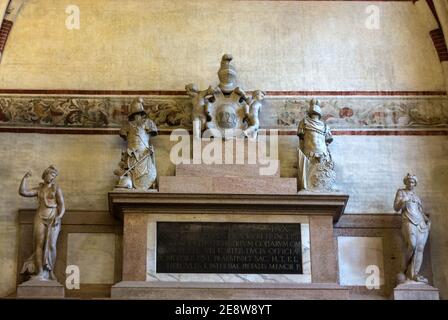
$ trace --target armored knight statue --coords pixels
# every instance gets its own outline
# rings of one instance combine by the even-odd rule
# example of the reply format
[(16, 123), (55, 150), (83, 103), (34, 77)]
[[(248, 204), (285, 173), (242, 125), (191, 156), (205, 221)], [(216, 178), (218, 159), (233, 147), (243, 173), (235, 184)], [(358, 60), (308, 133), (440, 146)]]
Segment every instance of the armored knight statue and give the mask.
[(43, 182), (34, 188), (29, 188), (28, 183), (28, 178), (31, 177), (31, 173), (27, 172), (22, 179), (19, 190), (19, 194), (25, 197), (37, 197), (38, 205), (34, 219), (33, 234), (33, 253), (25, 262), (20, 273), (28, 273), (34, 275), (33, 278), (40, 280), (57, 280), (54, 272), (56, 259), (56, 245), (61, 226), (61, 222), (65, 212), (65, 207), (63, 195), (61, 188), (56, 183), (56, 178), (58, 175), (58, 171), (52, 164), (43, 172), (42, 176)]
[(259, 127), (259, 112), (264, 95), (260, 91), (252, 97), (249, 97), (241, 88), (237, 87), (237, 75), (235, 67), (232, 63), (233, 57), (229, 53), (222, 56), (219, 72), (218, 70), (219, 85), (215, 87), (210, 86), (206, 91), (199, 91), (196, 86), (190, 84), (185, 87), (188, 94), (192, 99), (193, 109), (192, 115), (194, 134), (195, 138), (200, 138), (205, 129), (212, 131), (218, 135), (225, 138), (250, 136), (252, 138), (256, 138)]
[(127, 141), (127, 146), (126, 151), (122, 152), (121, 160), (119, 166), (120, 168), (113, 172), (119, 177), (118, 188), (124, 188), (133, 189), (141, 191), (145, 191), (157, 189), (157, 173), (154, 146), (150, 143), (150, 138), (158, 134), (156, 125), (147, 115), (144, 109), (142, 98), (135, 98), (130, 105), (130, 110), (128, 116), (128, 122), (122, 128), (119, 133), (122, 138)]
[(333, 191), (335, 179), (334, 164), (328, 145), (333, 141), (330, 129), (325, 122), (321, 120), (322, 114), (319, 100), (311, 99), (309, 109), (305, 118), (300, 121), (297, 134), (299, 138), (298, 159), (298, 183), (299, 190), (320, 191)]
[(406, 248), (403, 270), (398, 276), (398, 281), (402, 283), (409, 281), (428, 283), (428, 280), (419, 273), (423, 260), (423, 254), (430, 230), (431, 223), (429, 217), (423, 212), (423, 208), (421, 200), (416, 194), (414, 190), (418, 182), (417, 177), (408, 173), (403, 180), (405, 187), (397, 191), (394, 203), (394, 211), (401, 212), (402, 220), (402, 234)]

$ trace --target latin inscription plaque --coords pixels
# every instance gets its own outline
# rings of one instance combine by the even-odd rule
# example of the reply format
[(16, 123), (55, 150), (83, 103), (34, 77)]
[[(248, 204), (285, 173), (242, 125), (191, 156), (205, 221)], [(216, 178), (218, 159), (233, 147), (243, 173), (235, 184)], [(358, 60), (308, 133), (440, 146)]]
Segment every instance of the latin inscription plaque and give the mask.
[(157, 222), (157, 244), (156, 267), (157, 273), (231, 273), (274, 274), (302, 274), (301, 235), (300, 224), (294, 223), (230, 223), (176, 222)]

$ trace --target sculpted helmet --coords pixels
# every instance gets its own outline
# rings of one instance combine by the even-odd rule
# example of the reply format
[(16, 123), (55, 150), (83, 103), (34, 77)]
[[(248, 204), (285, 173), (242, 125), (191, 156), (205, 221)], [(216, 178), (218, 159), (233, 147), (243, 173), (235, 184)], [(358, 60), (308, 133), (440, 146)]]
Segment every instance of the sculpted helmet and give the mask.
[(309, 110), (308, 111), (308, 115), (310, 116), (314, 114), (317, 114), (319, 117), (320, 119), (322, 116), (322, 112), (320, 106), (320, 101), (318, 100), (312, 99), (310, 102)]
[(232, 59), (233, 61), (233, 56), (230, 54), (223, 54), (221, 62), (221, 66), (218, 72), (218, 75), (220, 82), (219, 86), (223, 93), (229, 93), (233, 91), (236, 87), (236, 72), (235, 68), (231, 63)]
[(404, 178), (403, 181), (403, 183), (406, 185), (409, 180), (413, 180), (417, 186), (418, 181), (417, 177), (414, 175), (412, 175), (408, 173), (407, 174)]
[(133, 115), (138, 114), (146, 114), (146, 113), (143, 106), (143, 99), (140, 97), (138, 97), (133, 100), (130, 106), (129, 115), (128, 113), (128, 118), (131, 118)]

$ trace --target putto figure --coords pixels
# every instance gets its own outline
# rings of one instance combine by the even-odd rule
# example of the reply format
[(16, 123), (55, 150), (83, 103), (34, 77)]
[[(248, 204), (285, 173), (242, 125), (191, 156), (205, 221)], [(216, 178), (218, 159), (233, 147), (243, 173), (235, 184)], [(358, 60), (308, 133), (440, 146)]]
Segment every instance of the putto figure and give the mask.
[(258, 131), (260, 127), (259, 115), (261, 110), (263, 100), (266, 93), (259, 90), (255, 90), (252, 95), (252, 98), (246, 108), (245, 113), (245, 118), (248, 125), (247, 129), (243, 131), (245, 136), (251, 139), (256, 139)]
[(299, 190), (320, 191), (333, 191), (335, 179), (334, 164), (328, 146), (333, 140), (330, 129), (325, 122), (321, 120), (322, 114), (319, 100), (312, 99), (306, 117), (299, 122), (297, 134), (299, 138), (298, 159), (298, 178)]
[(419, 273), (423, 260), (423, 254), (429, 233), (431, 224), (429, 217), (423, 211), (422, 203), (419, 197), (415, 194), (414, 189), (417, 185), (418, 181), (416, 176), (408, 173), (403, 180), (405, 187), (397, 191), (394, 203), (394, 210), (400, 212), (402, 217), (402, 234), (406, 248), (403, 272), (399, 274), (398, 281), (402, 283), (408, 281), (412, 281), (428, 283), (428, 280)]
[(192, 118), (194, 138), (196, 139), (200, 139), (201, 132), (205, 129), (206, 122), (211, 120), (209, 109), (209, 103), (208, 99), (213, 96), (214, 92), (213, 88), (210, 86), (207, 90), (199, 91), (198, 87), (194, 84), (189, 84), (184, 87), (188, 95), (192, 100), (193, 109), (192, 112)]
[(191, 98), (193, 107), (192, 116), (194, 137), (197, 139), (201, 138), (203, 131), (207, 129), (213, 132), (213, 136), (217, 136), (227, 138), (240, 138), (245, 136), (251, 138), (256, 139), (259, 127), (259, 122), (258, 118), (264, 93), (258, 90), (252, 97), (248, 96), (241, 88), (237, 86), (237, 73), (232, 61), (234, 57), (230, 54), (224, 54), (221, 59), (221, 63), (218, 72), (219, 84), (216, 86), (210, 86), (206, 91), (199, 91), (195, 85), (189, 83), (185, 88), (187, 93)]
[(127, 148), (122, 154), (119, 168), (113, 172), (119, 177), (119, 181), (117, 187), (122, 188), (134, 189), (142, 191), (153, 189), (157, 189), (157, 173), (154, 146), (150, 143), (150, 138), (158, 134), (156, 125), (152, 120), (148, 118), (144, 108), (142, 98), (135, 98), (131, 104), (128, 116), (128, 123), (124, 125), (120, 131), (120, 136), (127, 141)]
[(43, 172), (42, 176), (43, 182), (37, 187), (29, 189), (28, 184), (28, 178), (31, 177), (31, 172), (27, 172), (22, 179), (19, 190), (19, 194), (25, 197), (37, 197), (38, 201), (38, 205), (34, 221), (33, 234), (34, 252), (25, 262), (20, 273), (26, 273), (33, 274), (35, 279), (42, 280), (57, 280), (54, 273), (56, 258), (56, 245), (61, 226), (61, 221), (65, 213), (65, 206), (62, 191), (56, 183), (56, 178), (58, 175), (58, 170), (52, 165)]

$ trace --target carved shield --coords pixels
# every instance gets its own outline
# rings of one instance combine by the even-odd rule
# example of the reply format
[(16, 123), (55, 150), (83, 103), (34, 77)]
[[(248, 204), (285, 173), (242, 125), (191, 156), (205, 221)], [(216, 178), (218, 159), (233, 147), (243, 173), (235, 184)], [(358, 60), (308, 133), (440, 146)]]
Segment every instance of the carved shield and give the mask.
[(133, 168), (130, 172), (130, 174), (133, 185), (134, 188), (140, 190), (147, 190), (151, 188), (156, 179), (157, 175), (156, 167), (154, 161), (153, 157), (151, 157), (150, 150), (146, 149), (144, 152), (140, 153), (136, 152), (132, 152), (128, 157), (127, 162), (129, 168)]
[(225, 138), (238, 137), (242, 137), (242, 132), (247, 126), (245, 122), (243, 122), (244, 116), (244, 108), (246, 103), (239, 95), (234, 92), (227, 96), (220, 92), (214, 94), (214, 101), (209, 104), (209, 109), (212, 119), (211, 121), (207, 122), (207, 129), (216, 130), (218, 134)]

